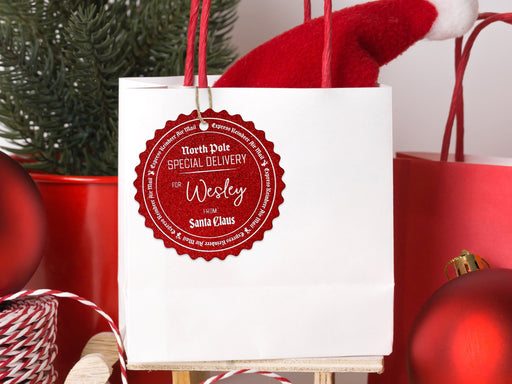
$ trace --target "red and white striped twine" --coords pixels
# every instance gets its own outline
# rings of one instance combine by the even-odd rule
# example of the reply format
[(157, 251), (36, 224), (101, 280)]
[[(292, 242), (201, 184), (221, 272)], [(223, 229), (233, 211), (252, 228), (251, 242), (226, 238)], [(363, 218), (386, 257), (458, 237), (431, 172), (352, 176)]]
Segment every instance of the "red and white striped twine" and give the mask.
[(66, 298), (74, 300), (93, 309), (107, 321), (117, 341), (120, 362), (121, 376), (123, 384), (127, 384), (126, 364), (124, 359), (122, 343), (118, 328), (110, 316), (93, 303), (75, 294), (54, 290), (43, 289), (23, 291), (0, 298), (0, 304), (6, 302), (7, 306), (0, 311), (0, 382), (7, 384), (52, 384), (57, 377), (52, 365), (57, 352), (55, 341), (56, 335), (56, 322), (57, 298)]
[(260, 375), (274, 379), (282, 383), (292, 383), (287, 379), (272, 372), (247, 369), (240, 369), (242, 370), (237, 370), (219, 374), (208, 379), (200, 384), (211, 384), (221, 380), (226, 379), (235, 375), (244, 374), (255, 374)]
[(23, 383), (52, 383), (57, 377), (52, 364), (57, 354), (56, 339), (56, 318), (57, 300), (52, 297), (44, 297), (40, 299), (29, 298), (15, 301), (5, 307), (0, 318), (0, 382), (8, 384)]

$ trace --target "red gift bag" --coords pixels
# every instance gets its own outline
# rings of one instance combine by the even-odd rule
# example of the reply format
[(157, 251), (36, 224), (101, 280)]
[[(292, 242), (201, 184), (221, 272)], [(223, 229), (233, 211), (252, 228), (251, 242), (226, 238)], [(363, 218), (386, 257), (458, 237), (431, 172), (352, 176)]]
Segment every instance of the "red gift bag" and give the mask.
[[(462, 52), (462, 38), (456, 41), (456, 80), (449, 117), (447, 122), (441, 158), (438, 162), (439, 155), (420, 153), (409, 154), (398, 153), (394, 161), (395, 284), (394, 333), (393, 353), (385, 359), (383, 375), (370, 375), (368, 382), (372, 384), (390, 383), (395, 384), (407, 384), (406, 357), (407, 342), (413, 321), (424, 302), (441, 286), (447, 281), (444, 271), (445, 264), (464, 248), (482, 256), (494, 267), (512, 268), (512, 166), (496, 165), (496, 159), (468, 156), (463, 154), (463, 115), (462, 80), (472, 45), (480, 31), (492, 22), (501, 21), (512, 23), (512, 14), (482, 14), (480, 22), (469, 37)], [(452, 127), (457, 115), (457, 140), (455, 161), (447, 160)]]

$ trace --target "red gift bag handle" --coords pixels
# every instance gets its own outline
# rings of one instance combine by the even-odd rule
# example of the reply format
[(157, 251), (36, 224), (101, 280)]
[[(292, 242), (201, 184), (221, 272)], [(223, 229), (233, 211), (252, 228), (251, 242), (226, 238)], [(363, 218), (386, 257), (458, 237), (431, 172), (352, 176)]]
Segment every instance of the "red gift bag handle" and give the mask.
[(455, 161), (464, 161), (464, 114), (463, 91), (463, 79), (471, 51), (474, 43), (477, 37), (483, 29), (492, 23), (499, 21), (512, 24), (512, 13), (483, 13), (478, 16), (481, 21), (473, 30), (469, 36), (464, 47), (462, 46), (463, 41), (462, 37), (456, 39), (455, 48), (455, 57), (456, 75), (449, 113), (445, 129), (441, 153), (441, 161), (447, 161), (448, 157), (453, 125), (456, 116), (457, 120)]
[[(326, 88), (330, 88), (332, 83), (331, 78), (332, 38), (332, 0), (324, 0), (324, 46), (322, 60), (322, 87)], [(193, 74), (194, 76), (194, 62), (195, 34), (196, 34), (200, 0), (191, 0), (191, 7), (187, 40), (187, 52), (185, 66), (184, 86), (192, 86), (194, 83)], [(198, 88), (207, 88), (207, 70), (206, 66), (207, 44), (207, 33), (210, 9), (211, 5), (211, 0), (203, 0), (202, 6), (200, 28), (199, 45)], [(305, 22), (311, 19), (311, 11), (310, 0), (304, 0), (304, 8)]]
[[(194, 72), (194, 62), (195, 36), (197, 28), (200, 0), (191, 0), (189, 24), (187, 39), (187, 50), (185, 66), (184, 86), (192, 86), (194, 82), (193, 78)], [(207, 88), (206, 54), (207, 42), (207, 33), (210, 9), (211, 4), (211, 0), (203, 0), (203, 5), (201, 14), (201, 18), (199, 42), (198, 84), (199, 88)]]
[(304, 23), (305, 23), (311, 20), (311, 1), (309, 0), (304, 0)]

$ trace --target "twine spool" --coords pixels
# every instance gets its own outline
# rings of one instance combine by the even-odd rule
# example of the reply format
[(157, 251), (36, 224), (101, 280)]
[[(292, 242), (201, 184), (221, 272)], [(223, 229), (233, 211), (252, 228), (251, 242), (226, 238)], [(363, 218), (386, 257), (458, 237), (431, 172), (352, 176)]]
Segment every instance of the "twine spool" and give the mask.
[(27, 383), (37, 383), (46, 384), (52, 383), (56, 380), (57, 376), (52, 364), (57, 354), (57, 347), (55, 343), (57, 326), (57, 300), (53, 297), (47, 296), (39, 298), (25, 298), (3, 303), (0, 307), (0, 382), (6, 384)]
[(57, 303), (56, 298), (64, 298), (76, 301), (90, 308), (103, 317), (109, 325), (116, 339), (117, 343), (122, 380), (123, 384), (127, 384), (126, 365), (121, 337), (118, 329), (112, 318), (93, 303), (72, 293), (46, 289), (21, 291), (0, 298), (0, 384), (47, 384), (54, 383), (57, 375), (52, 365), (57, 353), (56, 339)]

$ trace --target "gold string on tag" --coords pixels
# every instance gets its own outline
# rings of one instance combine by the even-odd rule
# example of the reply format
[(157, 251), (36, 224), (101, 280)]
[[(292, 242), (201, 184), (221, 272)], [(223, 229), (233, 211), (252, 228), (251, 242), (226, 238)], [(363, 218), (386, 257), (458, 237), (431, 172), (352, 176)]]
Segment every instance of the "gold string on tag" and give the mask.
[[(198, 117), (200, 121), (200, 126), (199, 124), (200, 129), (204, 131), (208, 129), (208, 124), (203, 118), (200, 111), (199, 94), (199, 87), (196, 86), (196, 106)], [(211, 110), (212, 106), (212, 94), (211, 89), (208, 85), (207, 90), (208, 88), (209, 102), (209, 107)]]

